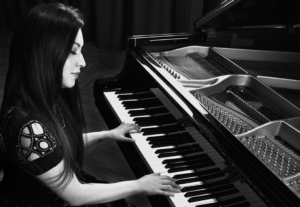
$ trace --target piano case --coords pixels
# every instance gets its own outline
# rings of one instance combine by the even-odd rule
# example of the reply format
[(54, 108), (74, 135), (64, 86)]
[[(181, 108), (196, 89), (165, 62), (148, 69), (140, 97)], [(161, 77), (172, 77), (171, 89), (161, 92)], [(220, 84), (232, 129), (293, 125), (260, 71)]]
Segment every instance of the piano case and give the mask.
[[(164, 164), (170, 162), (173, 167), (166, 167), (166, 173), (174, 176), (174, 170), (179, 183), (186, 186), (181, 196), (185, 201), (175, 198), (168, 198), (160, 196), (148, 196), (151, 206), (200, 206), (199, 201), (207, 199), (208, 203), (203, 206), (298, 206), (300, 201), (300, 69), (300, 47), (295, 39), (299, 39), (299, 15), (297, 15), (293, 1), (282, 2), (273, 0), (258, 1), (252, 0), (225, 0), (194, 23), (195, 33), (145, 35), (131, 36), (127, 38), (127, 56), (125, 65), (120, 74), (111, 78), (97, 80), (94, 85), (95, 102), (108, 127), (113, 128), (117, 126), (124, 120), (131, 120), (142, 126), (153, 123), (158, 126), (158, 131), (143, 129), (143, 134), (129, 133), (136, 140), (145, 139), (145, 141), (137, 141), (136, 145), (125, 143), (118, 144), (137, 178), (162, 169), (155, 166), (145, 152), (154, 148), (152, 153), (167, 157), (160, 161)], [(207, 166), (193, 156), (207, 154), (215, 166)], [(182, 159), (176, 160), (168, 159), (166, 153), (177, 153), (183, 150)], [(225, 188), (223, 184), (216, 184), (225, 180), (235, 186), (234, 190)], [(221, 172), (221, 179), (205, 173), (215, 171)], [(153, 119), (137, 118), (146, 111)], [(191, 174), (180, 175), (180, 169), (193, 170)], [(166, 113), (174, 115), (175, 119), (165, 116), (161, 115)], [(169, 111), (156, 112), (157, 108)], [(143, 111), (131, 112), (143, 107)], [(185, 134), (193, 134), (191, 139)], [(166, 146), (173, 149), (161, 149)], [(163, 145), (156, 149), (158, 143)], [(160, 138), (152, 138), (153, 134)], [(165, 137), (171, 137), (167, 142)], [(203, 187), (198, 182), (202, 182)]]

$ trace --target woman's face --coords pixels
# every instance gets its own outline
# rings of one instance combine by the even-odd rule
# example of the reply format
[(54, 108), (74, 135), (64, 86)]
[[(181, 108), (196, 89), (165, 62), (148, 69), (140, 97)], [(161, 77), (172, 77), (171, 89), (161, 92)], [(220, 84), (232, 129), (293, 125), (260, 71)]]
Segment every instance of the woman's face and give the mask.
[(63, 74), (62, 87), (65, 88), (72, 88), (75, 84), (76, 79), (78, 79), (80, 72), (81, 67), (85, 67), (86, 64), (83, 56), (81, 52), (84, 43), (81, 29), (79, 29), (79, 30), (76, 37), (71, 51), (65, 63), (63, 70)]

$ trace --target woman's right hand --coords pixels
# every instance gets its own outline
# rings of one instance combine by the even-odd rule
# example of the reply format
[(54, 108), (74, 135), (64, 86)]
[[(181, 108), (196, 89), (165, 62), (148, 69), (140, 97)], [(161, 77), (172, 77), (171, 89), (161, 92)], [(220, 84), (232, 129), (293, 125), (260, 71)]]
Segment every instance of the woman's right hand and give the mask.
[(138, 187), (140, 192), (147, 195), (159, 195), (170, 196), (174, 196), (174, 193), (180, 193), (180, 187), (177, 183), (176, 185), (176, 180), (168, 176), (164, 175), (160, 175), (160, 173), (154, 173), (156, 174), (151, 174), (144, 176), (141, 178), (137, 180)]

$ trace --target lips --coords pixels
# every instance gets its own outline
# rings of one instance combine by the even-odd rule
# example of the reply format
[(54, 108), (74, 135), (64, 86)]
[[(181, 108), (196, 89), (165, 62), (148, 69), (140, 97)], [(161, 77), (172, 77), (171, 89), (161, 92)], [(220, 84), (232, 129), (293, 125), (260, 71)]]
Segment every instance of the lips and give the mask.
[(79, 72), (77, 73), (72, 73), (73, 76), (75, 76), (75, 78), (78, 78), (80, 73)]

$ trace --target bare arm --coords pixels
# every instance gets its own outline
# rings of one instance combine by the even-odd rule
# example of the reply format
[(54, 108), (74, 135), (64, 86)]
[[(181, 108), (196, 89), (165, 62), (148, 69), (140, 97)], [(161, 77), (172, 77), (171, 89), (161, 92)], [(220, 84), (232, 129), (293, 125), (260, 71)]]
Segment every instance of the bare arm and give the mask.
[(130, 131), (135, 130), (139, 132), (141, 130), (140, 129), (137, 125), (130, 123), (122, 123), (122, 124), (114, 129), (106, 131), (104, 131), (92, 132), (83, 134), (84, 142), (86, 150), (89, 152), (96, 148), (98, 144), (102, 141), (110, 139), (118, 141), (123, 141), (134, 142), (134, 140), (124, 136)]
[(172, 196), (174, 193), (179, 192), (179, 186), (175, 182), (175, 180), (167, 176), (161, 176), (158, 174), (153, 174), (145, 176), (138, 180), (125, 181), (111, 184), (100, 184), (96, 183), (90, 184), (86, 184), (80, 183), (75, 175), (63, 190), (64, 191), (60, 192), (54, 187), (59, 181), (55, 183), (50, 183), (49, 180), (58, 175), (62, 171), (63, 167), (63, 160), (55, 167), (43, 174), (36, 177), (51, 189), (70, 205), (75, 206), (89, 204), (104, 203), (116, 200), (130, 196), (136, 194), (143, 194), (152, 195), (156, 194), (168, 196)]

